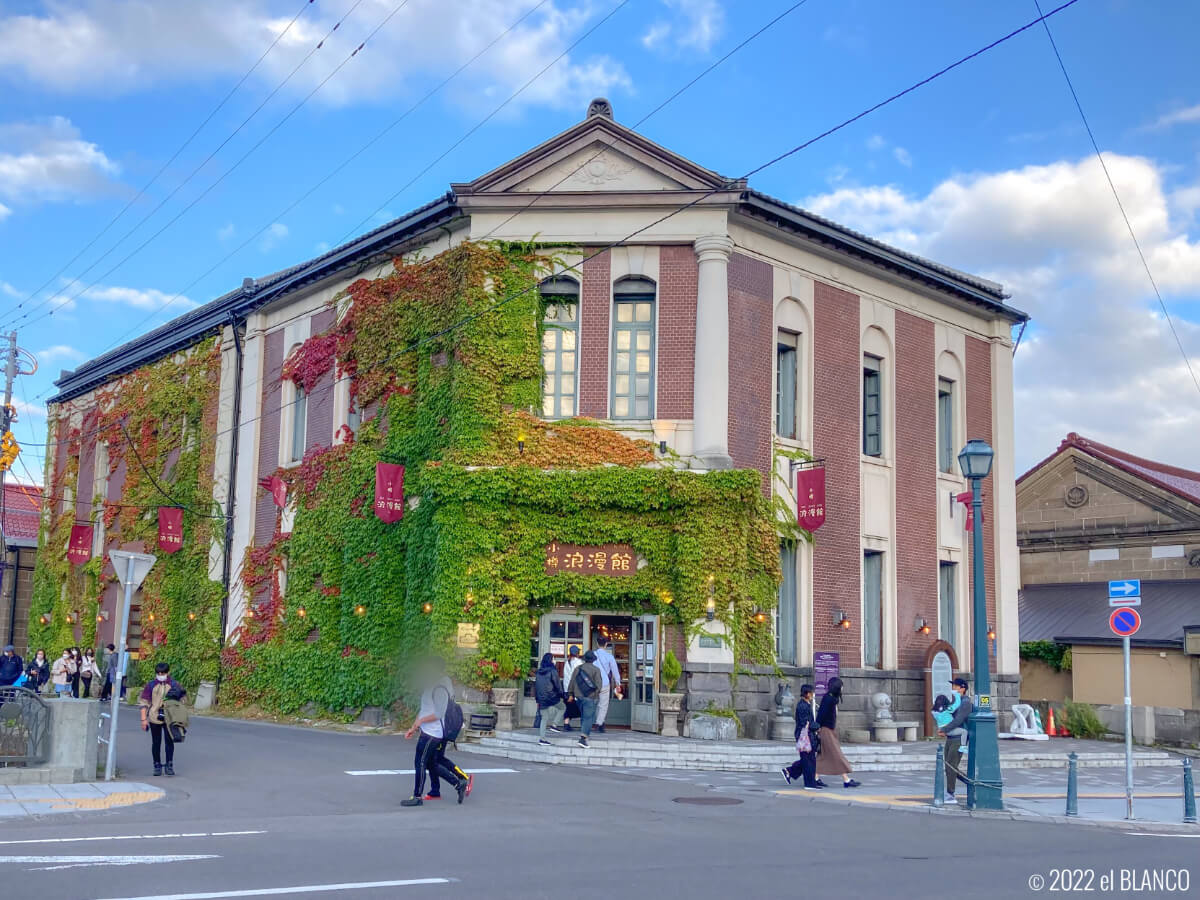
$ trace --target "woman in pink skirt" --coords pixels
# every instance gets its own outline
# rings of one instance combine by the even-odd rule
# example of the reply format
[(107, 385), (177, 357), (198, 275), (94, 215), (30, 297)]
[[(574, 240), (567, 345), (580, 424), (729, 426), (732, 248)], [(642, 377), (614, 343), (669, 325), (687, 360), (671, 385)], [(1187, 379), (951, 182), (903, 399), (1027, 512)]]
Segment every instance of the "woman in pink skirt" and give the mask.
[[(841, 678), (835, 677), (829, 680), (826, 693), (820, 703), (816, 719), (819, 729), (820, 746), (816, 766), (817, 775), (841, 775), (844, 789), (859, 787), (861, 783), (851, 777), (852, 767), (842, 752), (836, 730), (837, 708), (842, 696), (842, 683)], [(825, 783), (818, 778), (818, 784), (824, 787)]]

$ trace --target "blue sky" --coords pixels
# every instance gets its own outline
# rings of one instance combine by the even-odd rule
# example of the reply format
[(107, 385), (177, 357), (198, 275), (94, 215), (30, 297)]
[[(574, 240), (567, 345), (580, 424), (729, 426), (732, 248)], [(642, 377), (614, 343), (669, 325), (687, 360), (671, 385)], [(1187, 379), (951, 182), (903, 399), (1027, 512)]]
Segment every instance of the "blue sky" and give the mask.
[[(632, 125), (688, 80), (792, 3), (778, 0), (543, 0), (214, 0), (198, 5), (125, 0), (61, 3), (0, 1), (0, 330), (15, 326), (42, 366), (17, 392), (26, 464), (40, 477), (45, 399), (57, 374), (241, 283), (311, 257), (368, 225), (406, 212), (580, 120), (591, 96), (608, 95), (619, 121)], [(1048, 454), (1072, 430), (1144, 455), (1199, 469), (1200, 395), (1160, 314), (1042, 31), (1034, 29), (756, 177), (753, 186), (943, 262), (1001, 280), (1034, 319), (1017, 356), (1017, 471)], [(1030, 3), (810, 0), (639, 127), (648, 137), (712, 169), (737, 176), (1036, 16)], [(1180, 334), (1200, 375), (1200, 58), (1193, 49), (1200, 8), (1184, 0), (1148, 4), (1122, 0), (1083, 0), (1051, 19), (1051, 26)], [(284, 209), (527, 12), (515, 29), (302, 204)], [(138, 193), (263, 53), (303, 5), (303, 14), (196, 138), (94, 246), (67, 264)], [(579, 45), (444, 159), (400, 189), (581, 36)], [(265, 100), (265, 105), (209, 162), (200, 165)], [(390, 14), (361, 51), (323, 81)], [(321, 49), (305, 58), (339, 20)], [(266, 141), (223, 177), (262, 138)]]

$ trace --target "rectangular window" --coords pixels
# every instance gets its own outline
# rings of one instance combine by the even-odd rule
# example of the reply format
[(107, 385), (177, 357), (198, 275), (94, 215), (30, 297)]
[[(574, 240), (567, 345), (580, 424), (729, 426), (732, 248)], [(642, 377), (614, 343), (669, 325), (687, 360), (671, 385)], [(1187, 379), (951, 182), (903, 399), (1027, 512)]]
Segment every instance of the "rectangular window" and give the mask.
[(957, 563), (941, 562), (939, 566), (939, 606), (938, 637), (952, 645), (956, 644), (957, 612), (956, 594), (957, 580)]
[(798, 354), (798, 335), (780, 330), (777, 336), (777, 357), (776, 361), (777, 383), (777, 394), (776, 401), (777, 413), (776, 432), (778, 436), (789, 439), (796, 439), (798, 434), (797, 422)]
[(347, 412), (347, 426), (352, 433), (357, 435), (361, 426), (362, 420), (361, 410), (356, 405)]
[(862, 427), (863, 453), (868, 456), (882, 457), (882, 406), (881, 359), (865, 354), (863, 362), (863, 376), (862, 397), (863, 423)]
[(542, 347), (543, 363), (543, 416), (547, 418), (574, 417), (577, 413), (577, 386), (578, 332), (577, 327), (578, 303), (574, 297), (556, 296), (545, 307)]
[(653, 296), (623, 295), (614, 305), (611, 418), (616, 419), (648, 419), (654, 417), (654, 371), (655, 367), (654, 330), (654, 307)]
[(797, 552), (794, 543), (780, 542), (780, 559), (782, 575), (778, 596), (778, 605), (776, 617), (776, 650), (777, 662), (785, 664), (796, 664), (797, 619), (798, 602), (797, 581)]
[(296, 386), (293, 407), (291, 445), (291, 462), (297, 462), (303, 459), (306, 446), (306, 425), (307, 399), (303, 388)]
[(944, 473), (953, 473), (955, 463), (954, 408), (954, 381), (938, 378), (938, 404), (937, 408), (938, 420), (938, 462), (939, 470)]
[(875, 551), (866, 551), (864, 555), (863, 574), (863, 666), (869, 668), (879, 668), (882, 664), (882, 621), (883, 601), (882, 590), (883, 568), (883, 553)]

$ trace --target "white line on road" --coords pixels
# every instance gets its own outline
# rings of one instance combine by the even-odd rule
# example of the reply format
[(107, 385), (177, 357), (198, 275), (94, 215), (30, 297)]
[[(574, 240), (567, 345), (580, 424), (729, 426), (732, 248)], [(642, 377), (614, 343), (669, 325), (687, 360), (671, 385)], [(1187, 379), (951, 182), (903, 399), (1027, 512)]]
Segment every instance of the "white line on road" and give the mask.
[(110, 841), (181, 838), (233, 836), (262, 834), (266, 831), (234, 831), (232, 832), (200, 833), (173, 833), (146, 835), (90, 836), (80, 837), (30, 839), (11, 841), (0, 841), (0, 846), (59, 843)]
[(392, 887), (401, 887), (452, 883), (453, 879), (447, 878), (426, 878), (372, 882), (294, 886), (290, 887), (159, 895), (149, 895), (140, 897), (112, 898), (112, 900), (221, 900), (221, 898), (232, 898), (310, 893), (364, 890)]
[(1143, 836), (1166, 837), (1200, 839), (1200, 833), (1181, 834), (1149, 832), (1150, 833), (1136, 832), (1126, 832), (1127, 835), (1136, 836)]
[[(355, 776), (405, 775), (415, 775), (415, 769), (384, 769), (382, 770), (347, 770), (344, 774)], [(509, 768), (492, 768), (463, 770), (470, 774), (506, 774), (517, 773), (520, 771)]]
[(214, 855), (141, 855), (137, 856), (0, 856), (0, 864), (10, 863), (35, 864), (33, 869), (45, 871), (94, 866), (122, 866), (221, 858)]

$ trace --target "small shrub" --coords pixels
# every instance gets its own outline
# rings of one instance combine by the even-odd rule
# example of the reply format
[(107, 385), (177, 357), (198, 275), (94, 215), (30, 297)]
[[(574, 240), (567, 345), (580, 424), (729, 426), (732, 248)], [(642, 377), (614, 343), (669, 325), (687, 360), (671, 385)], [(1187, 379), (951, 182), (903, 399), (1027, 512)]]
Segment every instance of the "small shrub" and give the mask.
[(718, 707), (715, 702), (710, 700), (707, 706), (702, 712), (703, 715), (726, 718), (733, 720), (736, 726), (738, 736), (741, 736), (743, 732), (743, 727), (740, 719), (734, 709), (723, 707)]
[(682, 667), (672, 650), (667, 650), (664, 656), (662, 664), (662, 677), (668, 693), (673, 693), (676, 686), (682, 675)]
[(1078, 703), (1068, 699), (1065, 703), (1065, 723), (1072, 736), (1082, 738), (1093, 739), (1100, 738), (1107, 734), (1107, 729), (1098, 717), (1093, 707), (1086, 703)]

